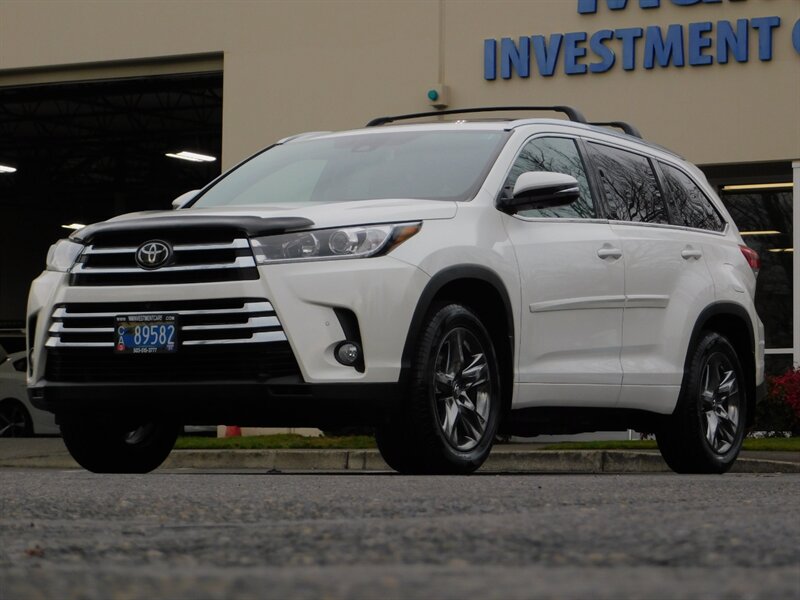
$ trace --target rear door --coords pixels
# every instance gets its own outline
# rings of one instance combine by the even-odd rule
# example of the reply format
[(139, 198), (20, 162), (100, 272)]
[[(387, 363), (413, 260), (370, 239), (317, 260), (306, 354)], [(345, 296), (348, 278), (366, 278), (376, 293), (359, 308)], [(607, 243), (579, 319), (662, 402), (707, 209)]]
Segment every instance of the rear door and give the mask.
[(669, 412), (673, 409), (682, 382), (687, 339), (700, 312), (714, 301), (714, 285), (706, 264), (703, 245), (708, 233), (677, 225), (670, 212), (678, 210), (676, 206), (669, 207), (657, 175), (657, 167), (649, 157), (631, 150), (589, 141), (587, 146), (604, 198), (612, 230), (620, 237), (625, 260), (625, 302), (621, 358), (623, 378), (619, 407)]

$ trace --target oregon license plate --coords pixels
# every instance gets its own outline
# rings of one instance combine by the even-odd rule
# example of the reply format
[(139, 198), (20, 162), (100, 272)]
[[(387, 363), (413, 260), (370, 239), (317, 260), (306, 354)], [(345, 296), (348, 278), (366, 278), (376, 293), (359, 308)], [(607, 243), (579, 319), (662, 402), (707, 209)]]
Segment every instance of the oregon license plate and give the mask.
[(177, 314), (157, 314), (137, 315), (117, 315), (114, 341), (115, 353), (141, 354), (168, 353), (177, 351), (178, 345), (178, 329)]

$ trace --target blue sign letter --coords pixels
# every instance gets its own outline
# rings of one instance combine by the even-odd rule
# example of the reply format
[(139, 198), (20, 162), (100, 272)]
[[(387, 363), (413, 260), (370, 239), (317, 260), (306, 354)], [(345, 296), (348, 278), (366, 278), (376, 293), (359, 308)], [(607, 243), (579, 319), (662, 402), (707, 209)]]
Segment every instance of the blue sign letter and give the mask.
[(541, 75), (545, 77), (551, 77), (554, 73), (560, 50), (563, 36), (562, 34), (552, 34), (548, 43), (542, 35), (532, 36), (532, 40), (537, 66)]
[[(595, 14), (597, 11), (598, 0), (578, 0), (578, 14)], [(610, 10), (621, 10), (626, 8), (627, 4), (627, 0), (606, 0), (606, 1)], [(658, 8), (660, 5), (660, 0), (639, 0), (640, 7), (644, 9), (653, 8)], [(715, 2), (720, 0), (711, 0)]]
[(779, 17), (769, 17), (755, 18), (751, 20), (752, 27), (758, 31), (759, 39), (759, 59), (762, 61), (771, 61), (773, 53), (773, 29), (779, 27), (781, 21)]
[(643, 29), (638, 28), (632, 28), (616, 29), (615, 34), (616, 38), (622, 40), (623, 44), (623, 70), (634, 70), (636, 62), (636, 40), (643, 36)]
[(525, 78), (529, 77), (530, 71), (530, 38), (522, 36), (519, 40), (519, 49), (511, 38), (502, 38), (501, 42), (500, 59), (500, 74), (503, 79), (511, 79), (513, 69), (515, 69), (520, 77)]
[(602, 42), (615, 38), (613, 30), (602, 30), (597, 32), (591, 37), (590, 46), (592, 50), (601, 60), (591, 64), (589, 68), (592, 73), (603, 73), (608, 71), (614, 66), (616, 59), (615, 53)]
[(688, 36), (689, 64), (693, 66), (709, 65), (713, 63), (713, 58), (703, 53), (704, 49), (711, 47), (714, 42), (704, 35), (713, 30), (713, 25), (709, 22), (701, 22), (699, 23), (692, 23), (689, 25)]
[(792, 37), (793, 45), (796, 51), (800, 54), (800, 20), (798, 20), (795, 25), (793, 29)]
[(586, 56), (587, 52), (586, 48), (580, 44), (586, 43), (587, 37), (587, 33), (584, 32), (566, 33), (564, 37), (565, 51), (565, 71), (566, 75), (585, 74), (587, 71), (587, 65), (578, 63), (578, 59)]
[(651, 70), (657, 60), (659, 66), (667, 67), (672, 59), (673, 66), (680, 67), (684, 66), (683, 27), (679, 24), (675, 24), (668, 27), (666, 35), (663, 39), (660, 26), (651, 26), (647, 28), (645, 38), (644, 67)]
[(727, 64), (729, 60), (729, 56), (732, 50), (734, 60), (738, 62), (743, 63), (748, 62), (749, 56), (749, 20), (740, 18), (737, 22), (736, 32), (734, 32), (732, 24), (728, 21), (719, 21), (717, 25), (717, 62), (720, 64)]
[(495, 39), (484, 39), (484, 78), (487, 80), (496, 80), (496, 48), (497, 44)]

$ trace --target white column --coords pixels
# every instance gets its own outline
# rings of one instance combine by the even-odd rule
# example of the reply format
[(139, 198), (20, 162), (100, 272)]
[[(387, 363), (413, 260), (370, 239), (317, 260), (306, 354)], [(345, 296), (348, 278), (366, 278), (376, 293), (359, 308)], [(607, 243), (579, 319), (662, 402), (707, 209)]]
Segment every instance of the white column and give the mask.
[(792, 162), (793, 172), (793, 245), (794, 251), (792, 255), (793, 259), (793, 294), (792, 298), (793, 312), (793, 361), (795, 368), (800, 368), (800, 255), (800, 210), (800, 160)]

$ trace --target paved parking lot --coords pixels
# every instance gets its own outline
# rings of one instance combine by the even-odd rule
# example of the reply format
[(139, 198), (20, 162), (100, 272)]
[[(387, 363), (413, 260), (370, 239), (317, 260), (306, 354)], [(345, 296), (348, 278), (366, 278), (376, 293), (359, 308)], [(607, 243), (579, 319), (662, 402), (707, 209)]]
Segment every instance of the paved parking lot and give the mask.
[(385, 598), (800, 598), (800, 521), (797, 517), (800, 475), (677, 476), (673, 475), (480, 475), (469, 477), (408, 477), (368, 474), (267, 474), (262, 471), (222, 472), (162, 471), (146, 476), (97, 476), (82, 471), (0, 470), (0, 598)]

